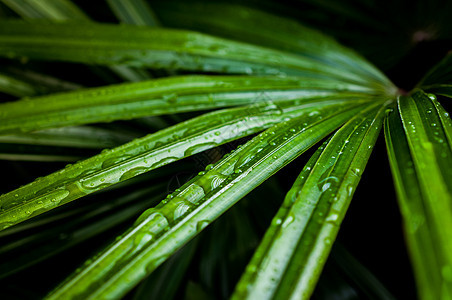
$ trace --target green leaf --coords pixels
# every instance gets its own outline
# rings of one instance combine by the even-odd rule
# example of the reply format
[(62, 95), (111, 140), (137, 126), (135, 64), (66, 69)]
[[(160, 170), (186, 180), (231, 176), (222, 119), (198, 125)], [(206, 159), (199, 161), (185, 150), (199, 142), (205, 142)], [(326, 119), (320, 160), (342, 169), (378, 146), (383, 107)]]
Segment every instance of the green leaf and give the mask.
[(343, 91), (374, 94), (373, 90), (351, 84), (344, 84), (322, 80), (316, 80), (297, 77), (260, 77), (238, 76), (181, 76), (152, 80), (136, 83), (128, 83), (38, 97), (8, 103), (0, 104), (0, 135), (21, 133), (49, 128), (137, 118), (139, 117), (200, 110), (254, 103), (308, 97), (331, 94)]
[(73, 165), (6, 194), (0, 196), (0, 230), (83, 196), (178, 160), (231, 141), (260, 131), (291, 117), (304, 116), (306, 122), (315, 117), (327, 117), (350, 109), (364, 103), (354, 98), (336, 98), (331, 99), (325, 98), (303, 101), (292, 100), (279, 103), (265, 102), (258, 104), (210, 113), (178, 124), (111, 150), (106, 150), (96, 156)]
[(15, 21), (1, 21), (0, 26), (0, 56), (10, 58), (25, 57), (42, 60), (78, 62), (89, 64), (114, 65), (124, 65), (141, 67), (164, 68), (182, 70), (268, 75), (282, 74), (291, 75), (304, 75), (316, 78), (333, 78), (349, 82), (365, 84), (386, 91), (388, 82), (375, 82), (375, 79), (351, 72), (309, 57), (219, 38), (191, 31), (121, 25), (81, 24), (31, 24)]
[(35, 145), (58, 146), (79, 148), (100, 149), (114, 147), (129, 141), (131, 139), (129, 135), (111, 130), (90, 126), (80, 126), (76, 127), (68, 127), (51, 129), (16, 135), (0, 136), (0, 143), (12, 143), (28, 145)]
[[(53, 224), (45, 229), (40, 228), (38, 232), (25, 237), (20, 235), (11, 242), (3, 243), (0, 247), (0, 257), (4, 261), (0, 267), (0, 278), (3, 278), (36, 264), (100, 234), (136, 217), (143, 211), (162, 197), (162, 191), (167, 183), (161, 183), (150, 188), (138, 190), (127, 195), (113, 199), (102, 205), (95, 203), (85, 208), (80, 212), (73, 216), (65, 214), (65, 222), (58, 224)], [(33, 248), (33, 252), (28, 250)], [(11, 257), (12, 253), (16, 254)]]
[(338, 130), (329, 141), (319, 148), (306, 165), (287, 195), (281, 208), (276, 215), (237, 286), (232, 299), (309, 299), (313, 291), (329, 253), (352, 197), (379, 133), (384, 117), (385, 105), (379, 103), (364, 110)]
[[(89, 17), (81, 10), (69, 0), (18, 0), (20, 1), (12, 0), (0, 0), (2, 1), (13, 10), (25, 19), (31, 21), (40, 20), (38, 21), (48, 20), (49, 22), (74, 21), (89, 21)], [(110, 69), (125, 80), (135, 82), (149, 78), (149, 74), (143, 70), (139, 70), (124, 66), (111, 66)]]
[(0, 136), (0, 159), (15, 160), (42, 161), (64, 161), (71, 162), (97, 154), (96, 149), (102, 149), (117, 146), (131, 140), (131, 136), (126, 134), (100, 128), (83, 126), (77, 127), (67, 127), (55, 129), (49, 129), (27, 134)]
[(35, 95), (40, 93), (39, 89), (29, 83), (15, 78), (6, 74), (0, 74), (0, 92), (14, 96), (21, 97), (30, 96)]
[(32, 145), (28, 145), (12, 143), (0, 143), (0, 160), (29, 161), (36, 161), (47, 162), (51, 161), (74, 162), (79, 160), (96, 154), (96, 152), (90, 149), (84, 149), (58, 146)]
[(423, 88), (424, 90), (434, 94), (437, 95), (445, 96), (446, 97), (452, 98), (452, 84), (436, 84), (428, 86), (427, 86)]
[(49, 295), (47, 299), (55, 299), (79, 297), (87, 299), (110, 298), (120, 298), (148, 274), (196, 235), (207, 225), (217, 218), (244, 196), (265, 180), (363, 108), (357, 107), (344, 112), (337, 109), (333, 115), (312, 115), (307, 118), (303, 116), (285, 121), (260, 134), (212, 167), (208, 166), (206, 170), (172, 194), (155, 207), (147, 211), (138, 219), (133, 227), (81, 269)]
[(123, 22), (129, 24), (145, 26), (159, 26), (159, 22), (157, 18), (152, 10), (146, 1), (142, 0), (107, 0), (108, 4), (118, 18)]
[(43, 20), (66, 21), (71, 20), (82, 21), (86, 21), (89, 19), (82, 10), (81, 10), (69, 0), (57, 0), (59, 1), (51, 0), (1, 0), (4, 4), (24, 18), (32, 20), (36, 19)]
[[(302, 56), (311, 58), (321, 63), (329, 64), (343, 70), (350, 71), (383, 83), (388, 87), (393, 86), (383, 74), (355, 52), (339, 44), (334, 40), (318, 31), (304, 26), (295, 21), (255, 9), (239, 5), (227, 3), (189, 3), (182, 1), (174, 3), (173, 1), (154, 3), (159, 9), (159, 14), (168, 25), (186, 28), (245, 42), (290, 52)], [(187, 10), (193, 13), (186, 14)]]
[(15, 67), (9, 66), (4, 69), (4, 73), (2, 74), (14, 80), (18, 80), (23, 82), (29, 85), (36, 91), (32, 94), (25, 95), (16, 95), (21, 97), (30, 96), (34, 96), (44, 94), (73, 90), (81, 89), (83, 87), (81, 85), (71, 82), (65, 81), (61, 79), (28, 69), (19, 66)]
[(452, 200), (452, 153), (451, 149), (452, 141), (452, 122), (447, 114), (433, 96), (429, 96), (420, 91), (409, 97), (401, 97), (398, 101), (398, 111), (391, 113), (385, 124), (385, 133), (389, 158), (400, 207), (403, 216), (405, 233), (415, 273), (420, 299), (448, 299), (452, 297)]

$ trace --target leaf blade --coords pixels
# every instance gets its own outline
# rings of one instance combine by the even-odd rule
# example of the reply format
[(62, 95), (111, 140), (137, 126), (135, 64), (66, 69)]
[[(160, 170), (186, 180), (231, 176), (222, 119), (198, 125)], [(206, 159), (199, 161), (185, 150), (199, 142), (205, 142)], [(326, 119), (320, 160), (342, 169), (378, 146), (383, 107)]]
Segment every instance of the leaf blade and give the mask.
[(270, 100), (279, 100), (292, 99), (339, 92), (364, 93), (374, 94), (372, 90), (351, 84), (340, 84), (322, 80), (307, 80), (303, 78), (295, 77), (281, 78), (277, 77), (219, 76), (179, 76), (134, 83), (128, 83), (55, 94), (27, 99), (9, 103), (0, 104), (0, 134), (14, 134), (56, 127), (79, 125), (90, 123), (129, 119), (140, 117), (208, 109), (254, 103)]
[[(244, 43), (219, 38), (199, 33), (181, 30), (142, 27), (121, 25), (89, 24), (80, 24), (76, 26), (69, 24), (30, 24), (14, 21), (1, 21), (0, 26), (0, 56), (12, 58), (17, 57), (28, 57), (32, 59), (66, 61), (106, 65), (124, 65), (142, 67), (164, 68), (184, 70), (242, 74), (269, 75), (281, 74), (290, 75), (304, 75), (313, 77), (334, 78), (350, 82), (371, 84), (375, 81), (365, 76), (360, 76), (352, 72), (339, 69), (322, 62), (316, 61), (306, 56), (297, 55)], [(376, 84), (382, 89), (386, 90), (386, 84)]]
[[(452, 221), (452, 214), (450, 210), (450, 205), (452, 197), (450, 191), (450, 177), (446, 177), (450, 162), (441, 158), (442, 154), (450, 155), (452, 123), (438, 102), (421, 91), (410, 96), (399, 99), (398, 113), (390, 114), (385, 125), (385, 133), (391, 168), (404, 223), (404, 228), (416, 277), (417, 284), (420, 297), (424, 299), (444, 297), (446, 299), (452, 295), (448, 274), (452, 262), (449, 225)], [(439, 142), (442, 137), (445, 141)], [(444, 142), (449, 145), (444, 147)]]
[[(134, 227), (122, 236), (119, 241), (109, 247), (92, 263), (79, 273), (74, 275), (48, 296), (48, 299), (77, 296), (96, 298), (97, 297), (108, 297), (119, 298), (147, 274), (151, 272), (171, 254), (187, 242), (207, 225), (263, 181), (347, 119), (359, 109), (359, 108), (326, 119), (319, 120), (314, 116), (312, 123), (305, 128), (297, 118), (279, 124), (256, 137), (234, 153), (220, 161), (217, 165), (196, 177), (156, 207), (145, 212), (137, 221)], [(150, 232), (154, 234), (145, 238), (141, 236)], [(130, 248), (132, 253), (124, 253)], [(292, 127), (296, 132), (289, 131)]]
[[(385, 76), (356, 53), (342, 46), (331, 38), (311, 28), (306, 27), (295, 21), (262, 11), (236, 4), (208, 3), (162, 2), (155, 5), (164, 21), (172, 27), (186, 28), (232, 39), (290, 52), (314, 58), (318, 61), (324, 61), (343, 70), (352, 70), (367, 77), (371, 77), (377, 81), (386, 82), (388, 86), (392, 85)], [(185, 14), (188, 9), (193, 14)], [(274, 34), (277, 30), (278, 34)]]
[(275, 217), (236, 288), (233, 299), (309, 299), (325, 262), (355, 189), (377, 137), (384, 117), (385, 106), (381, 103), (362, 112), (339, 129), (334, 136), (321, 147), (316, 152), (306, 165), (287, 195), (281, 208)]
[(158, 20), (155, 14), (151, 9), (147, 2), (140, 0), (127, 0), (123, 1), (117, 0), (107, 0), (108, 4), (118, 18), (124, 23), (137, 25), (144, 26), (158, 26), (160, 22)]
[(0, 203), (2, 210), (0, 219), (3, 229), (46, 211), (96, 191), (180, 159), (244, 136), (258, 132), (287, 118), (306, 115), (307, 120), (316, 115), (320, 117), (333, 115), (341, 111), (353, 108), (367, 102), (332, 99), (332, 103), (322, 99), (304, 102), (289, 101), (276, 104), (270, 102), (210, 113), (176, 125), (110, 150), (66, 168), (6, 194), (0, 196)]

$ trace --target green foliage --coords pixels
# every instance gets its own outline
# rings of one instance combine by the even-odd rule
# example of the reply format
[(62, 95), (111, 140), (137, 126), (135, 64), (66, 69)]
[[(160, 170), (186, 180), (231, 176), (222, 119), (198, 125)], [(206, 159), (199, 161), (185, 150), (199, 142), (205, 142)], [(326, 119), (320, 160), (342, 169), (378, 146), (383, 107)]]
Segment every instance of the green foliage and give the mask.
[[(47, 299), (118, 299), (134, 292), (135, 299), (162, 298), (211, 299), (216, 263), (237, 274), (221, 276), (221, 297), (236, 299), (310, 299), (314, 292), (349, 206), (383, 125), (389, 159), (420, 299), (452, 299), (452, 120), (436, 97), (452, 97), (452, 65), (450, 53), (428, 71), (410, 93), (396, 87), (386, 75), (360, 55), (327, 36), (292, 19), (255, 8), (233, 4), (168, 2), (152, 4), (143, 0), (107, 0), (102, 9), (107, 8), (124, 24), (105, 24), (91, 20), (97, 16), (70, 1), (2, 0), (0, 27), (0, 56), (7, 66), (0, 70), (0, 91), (5, 98), (0, 104), (0, 160), (20, 160), (76, 162), (19, 187), (8, 187), (0, 197), (0, 239), (7, 241), (0, 248), (0, 257), (10, 257), (0, 270), (2, 280), (97, 237), (107, 236), (83, 258), (86, 262), (51, 291), (46, 286)], [(330, 1), (304, 1), (308, 7), (320, 7), (322, 13), (342, 16), (378, 32), (378, 20), (361, 15), (358, 7), (349, 2), (342, 6)], [(283, 198), (282, 186), (271, 181), (274, 175), (322, 140), (281, 203), (271, 198)], [(341, 263), (348, 262), (354, 271), (349, 271), (368, 296), (390, 298), (390, 293), (362, 266), (342, 249)], [(186, 277), (198, 258), (202, 284)], [(232, 231), (233, 248), (225, 258), (220, 255), (229, 241), (222, 229)], [(71, 78), (53, 74), (51, 68), (75, 70)], [(206, 159), (202, 170), (187, 159)], [(20, 255), (22, 250), (36, 246), (32, 255)], [(180, 171), (194, 175), (179, 182)], [(78, 80), (88, 73), (95, 82)], [(174, 189), (168, 187), (175, 175), (178, 182)], [(259, 224), (262, 236), (250, 224)], [(68, 231), (69, 238), (55, 238)]]

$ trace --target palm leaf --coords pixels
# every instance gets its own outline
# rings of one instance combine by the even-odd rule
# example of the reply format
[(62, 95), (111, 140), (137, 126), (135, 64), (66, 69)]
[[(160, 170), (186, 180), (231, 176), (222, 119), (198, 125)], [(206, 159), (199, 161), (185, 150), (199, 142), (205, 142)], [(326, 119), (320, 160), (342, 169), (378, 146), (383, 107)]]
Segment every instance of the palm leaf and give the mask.
[[(159, 15), (171, 26), (186, 28), (240, 41), (285, 51), (309, 57), (320, 63), (324, 63), (358, 74), (386, 83), (388, 87), (393, 86), (383, 74), (355, 52), (341, 45), (329, 37), (317, 31), (302, 25), (295, 21), (255, 9), (235, 4), (215, 3), (192, 3), (167, 1), (155, 4), (159, 9)], [(185, 14), (188, 9), (193, 14)]]
[(351, 84), (340, 84), (322, 80), (309, 80), (302, 78), (280, 77), (214, 76), (185, 76), (159, 79), (136, 83), (122, 84), (38, 97), (8, 103), (0, 104), (0, 134), (14, 134), (56, 127), (78, 125), (97, 122), (109, 122), (114, 120), (139, 118), (139, 117), (208, 109), (269, 101), (273, 101), (331, 94), (344, 91), (372, 94), (376, 92), (371, 89), (365, 88)]
[[(5, 185), (0, 200), (0, 273), (6, 296), (41, 298), (52, 283), (44, 284), (29, 267), (49, 264), (45, 260), (70, 253), (100, 235), (108, 246), (88, 261), (48, 295), (49, 299), (160, 298), (227, 298), (259, 240), (259, 235), (267, 231), (237, 286), (232, 298), (330, 298), (338, 287), (350, 297), (393, 298), (377, 280), (347, 256), (341, 266), (344, 277), (327, 272), (316, 294), (312, 294), (386, 115), (385, 132), (389, 157), (420, 297), (427, 299), (452, 299), (452, 121), (435, 96), (452, 97), (451, 57), (450, 53), (424, 76), (414, 90), (406, 93), (360, 55), (319, 32), (299, 24), (299, 20), (317, 25), (366, 51), (366, 56), (381, 60), (381, 65), (394, 65), (411, 48), (409, 60), (424, 46), (449, 46), (444, 39), (451, 35), (444, 14), (436, 13), (437, 2), (417, 3), (404, 19), (395, 10), (404, 6), (399, 4), (381, 5), (373, 0), (343, 2), (302, 0), (301, 6), (271, 1), (232, 3), (130, 0), (109, 0), (93, 5), (67, 0), (0, 0), (0, 57), (4, 66), (0, 72), (0, 92), (5, 98), (0, 105), (0, 159), (37, 160), (41, 163), (4, 162), (7, 186), (20, 174), (41, 176), (62, 166), (43, 162), (86, 159), (13, 190)], [(271, 220), (284, 193), (282, 175), (262, 183), (317, 142), (325, 140), (298, 177), (275, 217)], [(100, 87), (67, 92), (82, 87), (64, 80)], [(125, 295), (149, 274), (149, 278), (132, 294)], [(126, 24), (100, 24), (89, 19), (115, 21)], [(220, 156), (238, 144), (244, 144), (220, 160)], [(126, 232), (114, 240), (109, 236), (119, 229)], [(122, 84), (112, 71), (125, 80), (143, 82)], [(165, 185), (169, 195), (157, 204)], [(178, 176), (192, 178), (181, 186)], [(73, 255), (72, 264), (86, 257)], [(225, 214), (204, 233), (204, 228)], [(144, 211), (132, 226), (126, 225)], [(206, 168), (195, 177), (193, 171)], [(246, 195), (262, 185), (255, 194)], [(62, 264), (56, 270), (65, 272)]]
[(127, 65), (131, 66), (228, 73), (240, 73), (261, 75), (266, 74), (308, 75), (312, 77), (323, 78), (334, 78), (356, 83), (363, 83), (384, 91), (387, 90), (387, 82), (380, 82), (371, 77), (361, 76), (349, 71), (342, 70), (306, 56), (292, 54), (285, 52), (219, 38), (190, 31), (120, 25), (80, 24), (31, 24), (15, 21), (1, 21), (0, 26), (0, 56), (11, 58), (20, 57), (27, 57), (31, 59), (79, 62), (89, 64), (112, 65)]
[(29, 83), (15, 78), (7, 74), (0, 74), (0, 92), (14, 96), (21, 97), (30, 96), (35, 95), (40, 93), (39, 89)]
[(349, 204), (377, 137), (383, 121), (385, 106), (378, 104), (363, 111), (344, 125), (324, 146), (320, 147), (307, 164), (288, 193), (281, 208), (273, 220), (271, 225), (238, 284), (232, 299), (309, 299), (315, 286)]
[(176, 125), (98, 155), (87, 160), (82, 161), (16, 190), (0, 196), (2, 211), (0, 215), (0, 224), (5, 228), (75, 199), (164, 165), (250, 134), (256, 133), (288, 118), (305, 115), (306, 123), (314, 116), (327, 117), (363, 104), (359, 101), (352, 101), (333, 98), (331, 103), (322, 99), (304, 102), (292, 101), (284, 102), (279, 105), (269, 102), (254, 106), (244, 107), (211, 113)]
[(385, 132), (392, 171), (402, 214), (404, 221), (405, 232), (415, 272), (420, 298), (425, 299), (449, 299), (452, 295), (452, 289), (450, 284), (452, 260), (451, 252), (452, 196), (452, 166), (451, 161), (452, 153), (451, 149), (452, 141), (452, 122), (438, 102), (422, 92), (418, 92), (409, 97), (400, 98), (398, 102), (400, 115), (396, 112), (390, 114), (385, 125)]
[(77, 127), (67, 127), (55, 129), (49, 129), (27, 134), (0, 136), (0, 159), (17, 160), (42, 161), (74, 161), (97, 154), (96, 149), (103, 149), (117, 146), (131, 140), (131, 136), (126, 134), (96, 127), (81, 126)]
[[(22, 0), (18, 1), (12, 0), (2, 0), (4, 3), (25, 19), (33, 21), (33, 20), (37, 20), (41, 21), (46, 20), (50, 22), (73, 21), (89, 21), (89, 17), (81, 10), (69, 0), (60, 0), (56, 1), (52, 0)], [(147, 73), (141, 70), (134, 69), (124, 66), (110, 66), (111, 70), (117, 74), (122, 78), (129, 81), (140, 81), (148, 78), (149, 77)]]
[(24, 18), (32, 20), (36, 19), (43, 20), (66, 21), (70, 20), (83, 21), (88, 21), (89, 19), (87, 15), (69, 0), (61, 0), (57, 1), (47, 0), (1, 0), (4, 4)]
[[(136, 221), (135, 225), (116, 242), (110, 246), (79, 272), (75, 274), (49, 295), (47, 299), (56, 299), (76, 297), (97, 298), (118, 298), (123, 295), (177, 250), (215, 219), (262, 182), (345, 121), (362, 108), (358, 107), (347, 111), (321, 118), (312, 115), (308, 122), (305, 117), (295, 118), (278, 124), (259, 135), (212, 167), (203, 172), (154, 208), (147, 211)], [(306, 120), (308, 125), (302, 125)]]
[(427, 86), (422, 89), (424, 89), (434, 95), (439, 95), (447, 97), (452, 98), (452, 84), (434, 84), (436, 85)]
[(146, 1), (140, 0), (107, 0), (108, 4), (118, 18), (123, 22), (127, 24), (131, 24), (145, 26), (158, 26), (159, 22), (157, 18), (152, 10)]
[[(163, 194), (162, 191), (166, 183), (161, 183), (151, 188), (140, 190), (125, 196), (109, 201), (105, 205), (94, 204), (85, 208), (80, 212), (73, 216), (66, 214), (64, 216), (65, 222), (56, 226), (48, 226), (44, 229), (40, 228), (39, 233), (30, 236), (26, 238), (19, 238), (8, 243), (2, 243), (0, 250), (0, 257), (4, 257), (4, 262), (0, 267), (0, 278), (8, 276), (38, 263), (109, 230), (116, 227), (120, 224), (137, 217), (141, 212), (151, 205), (155, 204)], [(16, 255), (12, 258), (7, 256), (12, 253)], [(31, 254), (28, 250), (33, 248)]]

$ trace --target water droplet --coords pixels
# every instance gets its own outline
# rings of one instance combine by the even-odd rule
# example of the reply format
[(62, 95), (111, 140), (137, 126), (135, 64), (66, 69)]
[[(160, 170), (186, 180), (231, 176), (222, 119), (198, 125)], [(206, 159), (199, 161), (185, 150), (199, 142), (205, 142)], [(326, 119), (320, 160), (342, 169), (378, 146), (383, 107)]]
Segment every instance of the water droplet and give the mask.
[[(150, 169), (149, 168), (143, 167), (135, 167), (137, 168), (133, 168), (123, 173), (120, 178), (119, 181), (123, 181), (134, 177), (146, 172)], [(101, 182), (105, 182), (105, 178), (101, 178), (100, 181)], [(91, 185), (94, 186), (94, 184)]]
[(284, 221), (283, 225), (282, 223), (282, 228), (286, 228), (294, 221), (294, 217), (291, 215), (289, 215)]
[(350, 185), (347, 187), (348, 195), (348, 196), (352, 196), (353, 192), (353, 187), (354, 186)]
[(434, 101), (435, 100), (437, 100), (436, 96), (433, 94), (430, 93), (426, 95), (430, 98), (430, 99)]
[(319, 114), (319, 111), (313, 111), (308, 114), (310, 116), (314, 116)]
[(324, 192), (330, 188), (331, 184), (331, 183), (328, 182), (324, 184), (323, 185), (321, 189), (322, 192)]
[(187, 211), (192, 207), (189, 205), (184, 201), (180, 201), (177, 205), (177, 206), (174, 211), (173, 219), (176, 220), (184, 216)]
[(219, 145), (218, 144), (213, 142), (210, 142), (206, 143), (201, 143), (188, 148), (184, 153), (184, 156), (190, 156), (203, 151), (213, 148), (214, 148)]
[(339, 218), (339, 214), (335, 212), (331, 212), (330, 215), (329, 213), (326, 219), (326, 222), (334, 224), (336, 224), (336, 222), (337, 222)]
[(153, 239), (153, 235), (148, 232), (138, 232), (134, 239), (134, 244), (136, 248), (135, 251), (140, 249), (141, 248), (148, 242)]
[(196, 230), (199, 232), (201, 231), (210, 224), (210, 221), (208, 220), (200, 220), (202, 221), (198, 221), (196, 226)]
[(149, 169), (155, 169), (171, 163), (176, 161), (180, 159), (180, 158), (173, 156), (168, 156), (170, 157), (166, 157), (158, 161), (153, 164), (152, 165)]
[[(119, 163), (128, 159), (131, 158), (131, 155), (121, 155), (123, 156), (118, 156), (112, 157), (107, 159), (102, 162), (102, 168), (108, 168)], [(90, 173), (97, 171), (94, 169), (92, 170), (88, 170), (92, 172)], [(88, 172), (87, 174), (89, 174)]]
[(180, 196), (175, 197), (177, 198), (181, 198), (183, 200), (185, 200), (189, 202), (187, 204), (197, 205), (198, 201), (204, 197), (207, 192), (209, 192), (209, 191), (204, 185), (199, 182), (198, 181), (199, 185), (194, 183), (190, 185), (186, 188), (184, 190), (180, 195), (183, 194), (184, 199)]
[(160, 233), (163, 229), (168, 227), (169, 225), (168, 219), (159, 211), (153, 208), (151, 208), (142, 213), (139, 218), (135, 221), (134, 226), (138, 226), (141, 224), (143, 224), (147, 231), (152, 234), (156, 234)]

